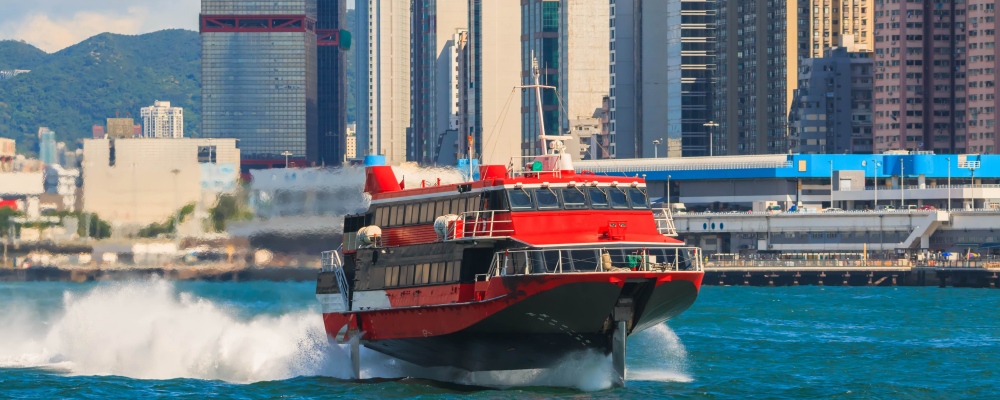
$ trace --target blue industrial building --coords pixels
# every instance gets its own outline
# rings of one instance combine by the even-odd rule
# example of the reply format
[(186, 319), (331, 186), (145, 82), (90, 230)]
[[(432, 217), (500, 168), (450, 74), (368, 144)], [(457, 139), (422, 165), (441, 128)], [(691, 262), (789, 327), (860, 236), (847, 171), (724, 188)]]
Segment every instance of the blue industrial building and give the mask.
[[(711, 209), (742, 210), (749, 209), (754, 201), (768, 200), (819, 208), (836, 207), (848, 209), (871, 207), (881, 204), (900, 206), (929, 204), (947, 208), (946, 202), (953, 201), (965, 208), (987, 208), (992, 204), (1000, 204), (1000, 155), (907, 153), (907, 152), (883, 154), (803, 154), (644, 159), (614, 159), (576, 162), (577, 171), (589, 171), (601, 175), (645, 177), (652, 197), (661, 197), (669, 195), (671, 200), (704, 206)], [(881, 194), (883, 201), (876, 204), (876, 198)], [(967, 194), (963, 189), (975, 190)], [(950, 185), (952, 190), (944, 190)]]

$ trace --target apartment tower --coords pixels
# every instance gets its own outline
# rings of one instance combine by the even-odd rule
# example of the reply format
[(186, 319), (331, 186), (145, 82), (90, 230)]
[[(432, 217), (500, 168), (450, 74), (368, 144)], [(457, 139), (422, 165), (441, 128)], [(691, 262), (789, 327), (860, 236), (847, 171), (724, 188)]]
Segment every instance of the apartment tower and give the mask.
[(996, 45), (996, 5), (994, 1), (978, 0), (963, 2), (892, 3), (884, 0), (877, 0), (876, 25), (875, 92), (875, 147), (878, 152), (895, 149), (932, 150), (938, 153), (972, 153), (995, 154), (1000, 144), (1000, 131), (997, 125), (996, 111), (1000, 94), (997, 85), (1000, 54)]
[(139, 110), (142, 120), (142, 136), (146, 138), (183, 138), (184, 127), (183, 118), (183, 109), (180, 107), (171, 107), (170, 101), (160, 101), (156, 100), (153, 106), (143, 107)]
[(788, 118), (798, 78), (799, 44), (799, 21), (797, 4), (771, 0), (719, 0), (718, 5), (717, 32), (717, 63), (714, 105), (714, 122), (719, 125), (712, 130), (713, 155), (731, 155), (783, 153), (787, 151)]

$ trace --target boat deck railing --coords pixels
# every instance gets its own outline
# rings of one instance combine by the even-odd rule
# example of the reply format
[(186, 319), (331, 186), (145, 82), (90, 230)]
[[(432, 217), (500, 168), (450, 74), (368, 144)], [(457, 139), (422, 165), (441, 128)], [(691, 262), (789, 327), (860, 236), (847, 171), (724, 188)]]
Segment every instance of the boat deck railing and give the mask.
[(658, 247), (624, 248), (599, 248), (539, 249), (509, 250), (495, 253), (488, 276), (500, 276), (563, 273), (635, 271), (652, 272), (683, 271), (702, 271), (701, 250), (696, 247), (664, 246)]
[(557, 167), (560, 157), (559, 155), (538, 155), (536, 156), (516, 156), (511, 158), (509, 175), (512, 177), (534, 177), (538, 178), (547, 177), (552, 177), (559, 178), (563, 175)]
[(324, 272), (333, 272), (336, 277), (338, 286), (343, 297), (343, 304), (348, 304), (348, 294), (349, 288), (346, 276), (343, 269), (343, 261), (339, 250), (332, 250), (330, 251), (325, 251), (321, 253), (321, 270)]
[(678, 236), (671, 211), (666, 208), (653, 208), (654, 221), (659, 232), (662, 235), (675, 237)]
[(471, 211), (462, 213), (459, 219), (449, 225), (446, 240), (478, 239), (491, 238), (501, 238), (511, 236), (514, 232), (509, 210), (490, 210), (486, 211)]

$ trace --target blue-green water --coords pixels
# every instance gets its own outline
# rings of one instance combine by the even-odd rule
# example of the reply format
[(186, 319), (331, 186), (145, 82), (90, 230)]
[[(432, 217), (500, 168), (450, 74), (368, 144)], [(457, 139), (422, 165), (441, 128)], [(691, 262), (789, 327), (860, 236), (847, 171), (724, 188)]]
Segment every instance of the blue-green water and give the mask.
[(629, 380), (626, 388), (607, 389), (610, 364), (606, 358), (589, 354), (578, 355), (553, 370), (470, 374), (453, 371), (413, 368), (372, 352), (363, 355), (365, 382), (345, 381), (347, 354), (324, 338), (310, 283), (181, 283), (155, 282), (83, 284), (51, 283), (0, 284), (0, 397), (35, 398), (145, 398), (149, 397), (294, 398), (345, 396), (371, 398), (438, 397), (525, 398), (575, 397), (668, 398), (995, 398), (1000, 387), (1000, 317), (1000, 291), (926, 288), (874, 288), (808, 287), (782, 288), (706, 287), (695, 306), (669, 324), (629, 339)]

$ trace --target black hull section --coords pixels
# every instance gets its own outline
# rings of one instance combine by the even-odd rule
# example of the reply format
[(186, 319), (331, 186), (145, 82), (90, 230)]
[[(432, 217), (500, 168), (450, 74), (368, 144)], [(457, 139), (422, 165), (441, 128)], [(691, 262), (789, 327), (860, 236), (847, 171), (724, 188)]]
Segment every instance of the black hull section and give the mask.
[(417, 365), (428, 367), (452, 366), (471, 371), (533, 369), (551, 367), (569, 354), (583, 350), (593, 350), (608, 354), (612, 352), (612, 336), (615, 324), (611, 319), (613, 309), (622, 295), (635, 296), (634, 333), (663, 322), (683, 312), (694, 302), (698, 291), (694, 284), (688, 281), (666, 282), (654, 288), (654, 280), (638, 284), (647, 288), (643, 291), (630, 290), (628, 283), (624, 289), (614, 284), (590, 282), (565, 284), (528, 298), (504, 309), (461, 331), (446, 335), (421, 338), (396, 339), (362, 343), (368, 348)]

